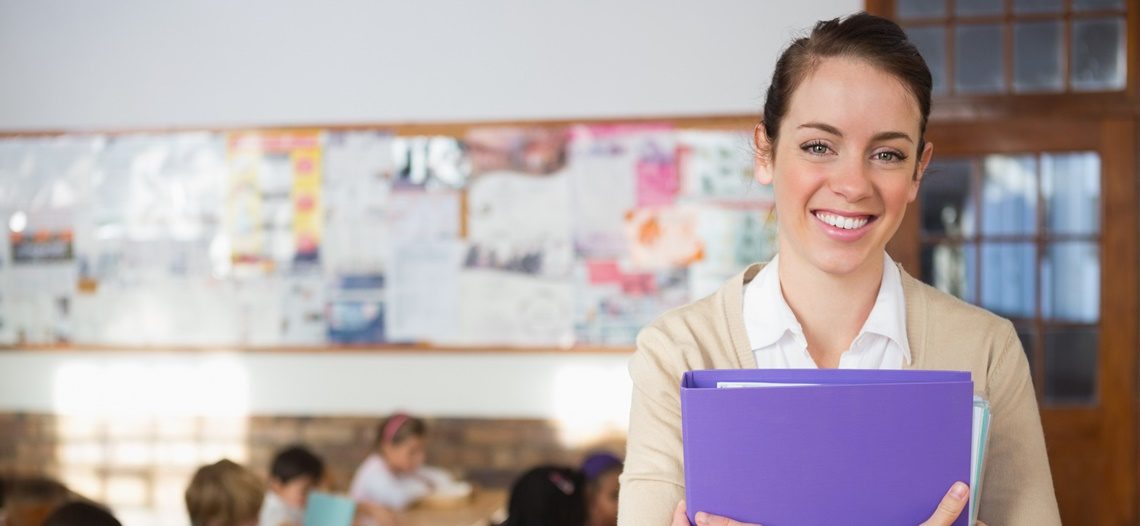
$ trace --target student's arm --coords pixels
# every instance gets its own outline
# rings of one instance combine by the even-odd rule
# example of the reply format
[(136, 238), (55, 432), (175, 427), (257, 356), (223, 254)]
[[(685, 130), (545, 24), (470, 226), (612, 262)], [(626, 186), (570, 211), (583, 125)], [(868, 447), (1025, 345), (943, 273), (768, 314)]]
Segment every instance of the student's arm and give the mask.
[(1007, 321), (1003, 325), (1004, 337), (998, 338), (1005, 343), (998, 349), (988, 372), (988, 395), (992, 416), (984, 477), (980, 484), (981, 498), (978, 517), (992, 525), (1037, 525), (1048, 526), (1061, 524), (1037, 404), (1026, 357), (1012, 324)]
[(367, 502), (357, 502), (357, 509), (354, 520), (354, 526), (399, 526), (401, 522), (398, 515), (392, 510), (384, 506), (378, 504)]
[(637, 340), (637, 350), (631, 359), (629, 369), (633, 384), (627, 451), (620, 487), (618, 525), (623, 526), (649, 526), (670, 524), (676, 504), (684, 497), (679, 386), (681, 372), (662, 363), (662, 352), (680, 352), (659, 329), (651, 325), (640, 333)]

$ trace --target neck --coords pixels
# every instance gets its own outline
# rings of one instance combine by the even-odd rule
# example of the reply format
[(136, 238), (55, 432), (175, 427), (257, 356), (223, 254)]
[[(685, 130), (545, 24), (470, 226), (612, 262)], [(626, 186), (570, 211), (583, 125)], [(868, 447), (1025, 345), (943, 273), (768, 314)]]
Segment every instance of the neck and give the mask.
[(842, 275), (832, 274), (819, 269), (801, 258), (791, 250), (785, 250), (781, 247), (778, 271), (783, 296), (802, 327), (808, 346), (808, 352), (820, 368), (834, 368), (838, 366), (841, 355), (848, 349), (866, 321), (875, 303), (882, 280), (884, 258), (882, 253), (875, 255), (854, 271)]

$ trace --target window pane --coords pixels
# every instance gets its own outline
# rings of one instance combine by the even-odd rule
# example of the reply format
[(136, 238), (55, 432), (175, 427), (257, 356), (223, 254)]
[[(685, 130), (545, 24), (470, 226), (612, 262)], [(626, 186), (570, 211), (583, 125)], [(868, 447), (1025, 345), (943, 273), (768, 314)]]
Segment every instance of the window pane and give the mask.
[(1046, 217), (1046, 226), (1050, 232), (1062, 234), (1087, 234), (1094, 235), (1100, 233), (1100, 163), (1099, 154), (1092, 152), (1048, 154), (1042, 155), (1042, 187)]
[(947, 74), (946, 31), (944, 27), (916, 27), (907, 29), (908, 37), (917, 48), (930, 69), (932, 76), (934, 94), (944, 94), (948, 92)]
[(1014, 90), (1018, 92), (1037, 91), (1063, 91), (1063, 81), (1061, 69), (1062, 47), (1062, 22), (1020, 22), (1014, 24)]
[(922, 230), (927, 234), (971, 237), (975, 232), (975, 206), (972, 200), (971, 163), (967, 158), (932, 162), (926, 172), (920, 187), (920, 205), (922, 216)]
[(1046, 359), (1045, 376), (1045, 402), (1050, 403), (1092, 403), (1096, 402), (1097, 360), (1099, 340), (1098, 330), (1091, 328), (1080, 329), (1050, 329), (1045, 332)]
[(931, 285), (946, 293), (950, 294), (970, 303), (975, 303), (974, 292), (976, 290), (975, 249), (973, 244), (941, 243), (933, 245), (927, 245), (922, 248), (922, 281)]
[(1027, 318), (1034, 317), (1036, 312), (1036, 290), (1035, 286), (1036, 268), (1036, 246), (1032, 243), (982, 243), (981, 248), (981, 277), (982, 281), (981, 306), (1002, 316), (1012, 318)]
[(967, 25), (956, 26), (955, 37), (955, 89), (962, 93), (993, 93), (1003, 91), (1004, 85), (1004, 62), (1002, 26), (997, 24)]
[(1124, 9), (1124, 0), (1073, 0), (1073, 9), (1076, 11), (1087, 11), (1113, 9)]
[(1004, 2), (991, 0), (956, 0), (955, 7), (956, 15), (961, 16), (998, 15), (1003, 13)]
[(1033, 156), (990, 155), (985, 157), (983, 164), (982, 215), (982, 227), (981, 231), (983, 235), (1031, 235), (1037, 232), (1037, 223), (1036, 216), (1037, 196), (1035, 168), (1037, 159)]
[(1016, 14), (1035, 13), (1060, 13), (1062, 6), (1062, 0), (1014, 0), (1014, 11)]
[(1080, 20), (1072, 22), (1072, 47), (1071, 52), (1072, 74), (1071, 82), (1074, 90), (1090, 91), (1103, 90), (1119, 90), (1125, 88), (1125, 76), (1126, 72), (1125, 59), (1124, 19), (1120, 17), (1106, 19)]
[(1043, 316), (1057, 320), (1090, 323), (1095, 323), (1099, 317), (1100, 285), (1100, 268), (1099, 245), (1094, 242), (1060, 242), (1049, 245), (1042, 263), (1042, 302)]
[(943, 17), (947, 14), (946, 7), (946, 0), (897, 0), (897, 14), (900, 19), (936, 17)]

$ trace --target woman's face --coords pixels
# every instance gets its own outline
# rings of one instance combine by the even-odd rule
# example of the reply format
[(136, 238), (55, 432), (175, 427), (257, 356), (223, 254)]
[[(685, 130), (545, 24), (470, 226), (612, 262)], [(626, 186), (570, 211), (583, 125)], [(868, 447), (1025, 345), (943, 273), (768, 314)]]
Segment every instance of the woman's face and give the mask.
[(932, 154), (932, 145), (928, 143), (923, 152), (917, 152), (921, 114), (917, 103), (901, 80), (859, 59), (827, 58), (804, 79), (792, 95), (784, 119), (780, 125), (778, 142), (764, 158), (758, 160), (757, 176), (761, 183), (774, 183), (779, 229), (781, 267), (790, 259), (792, 265), (809, 265), (828, 274), (845, 275), (862, 270), (870, 273), (881, 266), (881, 258), (886, 245), (899, 226), (907, 205), (916, 198), (921, 176)]

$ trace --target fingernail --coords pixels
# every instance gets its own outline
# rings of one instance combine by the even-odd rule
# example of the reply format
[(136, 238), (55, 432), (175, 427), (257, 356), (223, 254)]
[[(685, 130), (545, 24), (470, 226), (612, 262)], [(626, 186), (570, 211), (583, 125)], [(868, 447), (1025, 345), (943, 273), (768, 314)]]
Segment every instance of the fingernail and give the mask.
[(698, 512), (695, 517), (697, 524), (704, 525), (709, 524), (709, 515), (704, 512)]
[(967, 485), (961, 482), (956, 482), (952, 487), (950, 492), (952, 496), (960, 500), (965, 498), (967, 494), (968, 490)]

